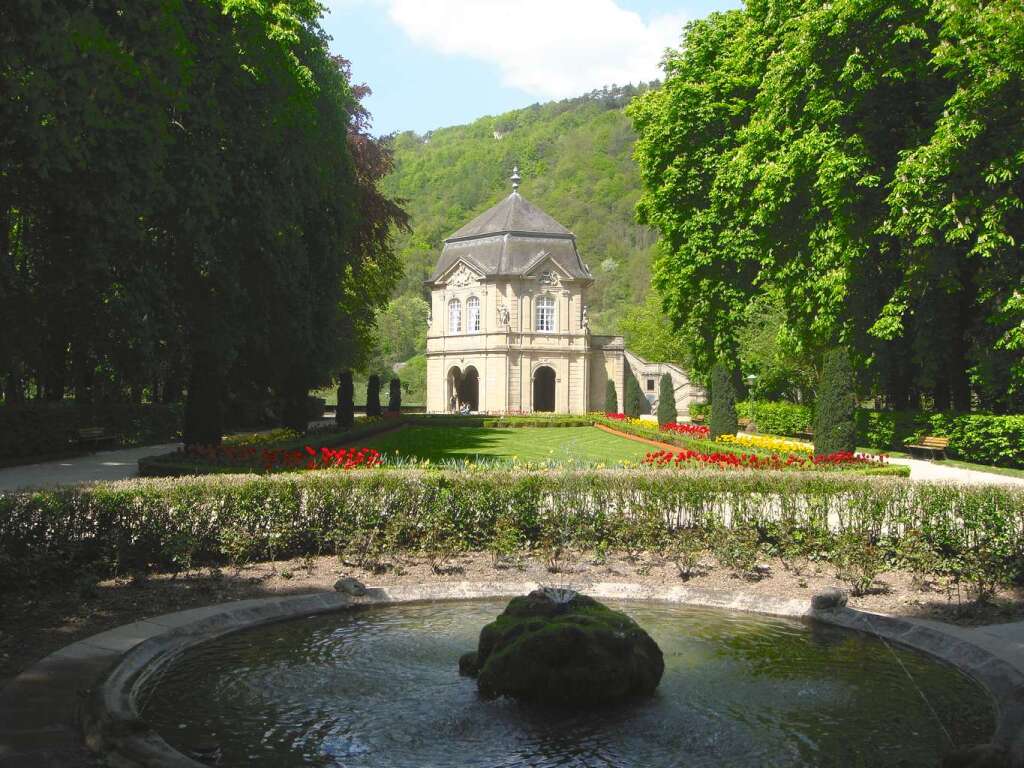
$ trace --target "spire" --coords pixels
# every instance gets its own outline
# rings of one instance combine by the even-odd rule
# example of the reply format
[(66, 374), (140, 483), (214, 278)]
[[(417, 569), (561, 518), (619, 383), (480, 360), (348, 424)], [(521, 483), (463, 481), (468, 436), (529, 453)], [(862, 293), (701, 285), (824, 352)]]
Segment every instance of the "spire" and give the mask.
[(519, 188), (521, 179), (517, 165), (515, 165), (513, 171), (511, 178), (512, 183), (513, 193), (517, 193)]

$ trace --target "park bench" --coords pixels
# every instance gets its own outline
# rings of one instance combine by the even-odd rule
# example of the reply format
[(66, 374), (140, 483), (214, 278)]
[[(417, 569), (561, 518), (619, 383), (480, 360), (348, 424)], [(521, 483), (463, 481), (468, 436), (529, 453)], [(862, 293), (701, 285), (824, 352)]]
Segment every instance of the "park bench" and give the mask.
[(116, 439), (114, 435), (107, 433), (104, 427), (85, 427), (77, 430), (77, 442), (80, 447), (98, 447), (105, 444), (113, 445)]
[(909, 445), (904, 446), (913, 454), (917, 451), (931, 454), (933, 456), (938, 454), (940, 458), (945, 458), (945, 452), (949, 444), (949, 438), (930, 436), (925, 436), (919, 444)]

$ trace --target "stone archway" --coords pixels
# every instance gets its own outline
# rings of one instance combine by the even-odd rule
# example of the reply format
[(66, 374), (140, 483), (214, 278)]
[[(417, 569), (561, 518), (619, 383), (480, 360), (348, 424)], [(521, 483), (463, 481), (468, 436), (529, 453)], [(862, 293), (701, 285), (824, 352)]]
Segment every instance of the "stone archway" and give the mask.
[(535, 370), (533, 378), (533, 412), (555, 412), (555, 395), (556, 377), (555, 372), (550, 366), (540, 366)]
[(463, 372), (461, 384), (459, 390), (459, 401), (469, 405), (469, 410), (474, 412), (479, 410), (479, 375), (477, 369), (471, 365), (465, 368)]
[(459, 412), (467, 405), (469, 411), (479, 411), (479, 375), (476, 367), (471, 365), (463, 369), (453, 365), (449, 370), (446, 379), (446, 411), (451, 412)]

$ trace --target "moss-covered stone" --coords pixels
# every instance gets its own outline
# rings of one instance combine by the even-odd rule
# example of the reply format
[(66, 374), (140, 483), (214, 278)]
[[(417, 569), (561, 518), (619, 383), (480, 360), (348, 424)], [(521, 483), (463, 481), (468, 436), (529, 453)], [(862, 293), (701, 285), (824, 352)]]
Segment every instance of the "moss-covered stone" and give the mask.
[(506, 696), (530, 702), (574, 706), (599, 706), (653, 694), (664, 671), (663, 655), (654, 640), (629, 617), (583, 595), (555, 590), (537, 590), (527, 596), (514, 598), (499, 617), (481, 631), (478, 649), (471, 664), (468, 653), (460, 662), (460, 672), (472, 675), (475, 667), (480, 694), (487, 698)]

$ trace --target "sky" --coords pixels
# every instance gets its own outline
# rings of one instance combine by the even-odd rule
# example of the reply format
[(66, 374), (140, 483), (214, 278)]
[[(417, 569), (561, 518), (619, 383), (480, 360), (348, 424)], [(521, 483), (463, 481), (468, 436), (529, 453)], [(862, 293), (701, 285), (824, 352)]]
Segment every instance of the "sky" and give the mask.
[(328, 9), (323, 24), (332, 39), (331, 50), (352, 62), (353, 81), (368, 84), (374, 93), (364, 101), (374, 118), (373, 133), (381, 134), (410, 130), (422, 133), (436, 128), (467, 123), (479, 117), (501, 113), (535, 103), (577, 96), (605, 85), (646, 82), (660, 77), (659, 63), (666, 47), (678, 47), (684, 23), (718, 10), (740, 7), (741, 0), (323, 0)]

